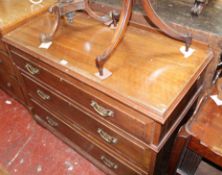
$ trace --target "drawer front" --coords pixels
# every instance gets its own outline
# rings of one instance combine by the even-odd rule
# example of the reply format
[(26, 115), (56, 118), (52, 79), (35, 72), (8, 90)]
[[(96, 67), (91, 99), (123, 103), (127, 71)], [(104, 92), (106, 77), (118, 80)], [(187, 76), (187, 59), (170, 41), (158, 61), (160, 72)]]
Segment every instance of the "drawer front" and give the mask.
[(23, 96), (19, 86), (17, 82), (13, 77), (6, 73), (1, 71), (0, 69), (0, 88), (1, 88), (9, 94), (15, 98), (21, 101), (23, 101)]
[(0, 50), (0, 70), (3, 72), (11, 74), (14, 74), (13, 71), (14, 73), (13, 69), (13, 65), (10, 59), (5, 52)]
[[(0, 51), (4, 51), (5, 53), (6, 49), (5, 44), (0, 40)], [(1, 39), (1, 34), (0, 37)]]
[(119, 154), (128, 158), (139, 165), (143, 168), (147, 167), (150, 163), (151, 151), (141, 142), (136, 141), (133, 137), (128, 134), (124, 133), (117, 128), (115, 129), (111, 128), (105, 124), (102, 124), (97, 120), (93, 117), (82, 112), (71, 104), (60, 98), (51, 91), (47, 90), (44, 86), (39, 85), (35, 82), (32, 81), (28, 78), (24, 77), (24, 81), (26, 85), (28, 93), (32, 98), (38, 100), (42, 104), (55, 111), (55, 112), (65, 116), (70, 122), (74, 123), (84, 129), (88, 132), (95, 138), (112, 149), (115, 149)]
[(137, 113), (131, 109), (119, 103), (115, 100), (111, 99), (103, 94), (102, 94), (83, 84), (76, 79), (72, 79), (68, 82), (63, 79), (58, 77), (57, 74), (63, 77), (63, 76), (49, 66), (40, 62), (32, 57), (17, 50), (12, 52), (13, 58), (18, 67), (24, 72), (30, 76), (35, 76), (38, 80), (42, 81), (48, 85), (61, 92), (67, 97), (75, 103), (81, 106), (90, 112), (94, 115), (107, 121), (119, 126), (126, 131), (134, 135), (147, 143), (150, 143), (153, 136), (153, 131), (154, 121), (145, 116), (141, 117), (141, 114)]
[[(31, 102), (34, 107), (33, 111), (34, 113), (34, 118), (41, 123), (43, 122), (47, 123), (50, 127), (54, 129), (58, 132), (63, 135), (76, 145), (79, 147), (103, 165), (104, 165), (116, 174), (127, 175), (133, 175), (140, 174), (142, 173), (137, 173), (132, 170), (112, 156), (107, 153), (97, 146), (87, 139), (87, 135), (78, 130), (74, 129), (71, 125), (63, 121), (60, 117), (56, 117), (55, 115), (49, 114), (46, 110), (39, 106), (36, 102)], [(114, 174), (112, 173), (107, 173), (110, 174)]]

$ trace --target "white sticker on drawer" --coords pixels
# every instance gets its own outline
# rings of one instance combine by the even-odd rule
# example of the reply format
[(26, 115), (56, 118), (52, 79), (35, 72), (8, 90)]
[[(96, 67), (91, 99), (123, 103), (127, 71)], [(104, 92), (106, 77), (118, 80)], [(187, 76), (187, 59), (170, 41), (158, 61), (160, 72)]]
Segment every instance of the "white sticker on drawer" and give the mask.
[(212, 95), (211, 97), (215, 103), (219, 106), (221, 106), (222, 104), (222, 99), (221, 101), (218, 97), (218, 95)]
[(102, 80), (106, 79), (112, 75), (112, 71), (111, 73), (108, 69), (104, 68), (103, 69), (103, 75), (102, 76), (98, 73), (100, 72), (95, 73), (95, 76), (101, 79)]
[(180, 47), (180, 51), (184, 56), (184, 58), (188, 58), (194, 53), (195, 49), (189, 48), (189, 50), (187, 51), (185, 50), (185, 46), (181, 46), (183, 47)]
[(51, 46), (52, 42), (52, 41), (48, 42), (44, 42), (40, 44), (39, 48), (42, 48), (47, 49)]

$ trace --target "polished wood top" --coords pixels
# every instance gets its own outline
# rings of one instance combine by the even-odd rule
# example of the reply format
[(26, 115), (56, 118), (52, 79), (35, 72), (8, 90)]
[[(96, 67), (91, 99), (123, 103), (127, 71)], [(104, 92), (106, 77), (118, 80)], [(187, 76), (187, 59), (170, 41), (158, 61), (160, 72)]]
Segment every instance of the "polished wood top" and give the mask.
[[(124, 39), (105, 65), (105, 67), (112, 72), (112, 76), (102, 81), (93, 74), (97, 71), (95, 64), (95, 59), (106, 47), (113, 36), (114, 30), (110, 29), (82, 14), (76, 14), (75, 22), (72, 26), (64, 24), (58, 33), (51, 47), (47, 50), (38, 48), (40, 44), (39, 37), (41, 32), (46, 32), (50, 22), (50, 16), (46, 15), (38, 18), (28, 23), (5, 36), (4, 41), (8, 42), (24, 51), (28, 52), (45, 62), (50, 64), (63, 71), (98, 89), (117, 100), (125, 102), (133, 108), (153, 118), (158, 121), (163, 122), (167, 119), (173, 110), (188, 91), (203, 70), (212, 58), (206, 45), (195, 43), (191, 46), (196, 50), (191, 57), (185, 59), (178, 49), (185, 44), (167, 37), (163, 34), (150, 29), (144, 30), (133, 26), (129, 26)], [(67, 60), (68, 64), (64, 66), (58, 63), (63, 59)]]
[(38, 14), (48, 9), (55, 1), (56, 0), (44, 0), (43, 3), (36, 5), (32, 4), (29, 0), (1, 0), (0, 3), (0, 36), (12, 30), (18, 26), (20, 24), (24, 22)]
[[(222, 133), (221, 135), (222, 129), (222, 108), (221, 106), (217, 106), (215, 102), (209, 97), (205, 103), (201, 108), (201, 109), (197, 115), (188, 123), (186, 129), (187, 127), (188, 132), (190, 133), (198, 139), (202, 141), (200, 142), (205, 145), (215, 152), (221, 155), (222, 155)], [(217, 91), (215, 87), (210, 95), (217, 95)]]

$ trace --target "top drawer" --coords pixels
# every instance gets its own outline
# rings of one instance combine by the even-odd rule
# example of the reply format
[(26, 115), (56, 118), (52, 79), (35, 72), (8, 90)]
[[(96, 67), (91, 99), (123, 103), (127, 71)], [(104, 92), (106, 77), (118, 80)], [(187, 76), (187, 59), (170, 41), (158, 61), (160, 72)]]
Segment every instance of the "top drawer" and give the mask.
[(12, 50), (12, 56), (14, 61), (19, 68), (21, 70), (30, 76), (34, 76), (39, 80), (44, 82), (48, 85), (61, 92), (74, 103), (77, 105), (81, 105), (81, 107), (98, 117), (102, 120), (105, 120), (117, 125), (128, 132), (143, 140), (147, 143), (151, 143), (153, 136), (154, 121), (134, 111), (128, 107), (109, 97), (91, 87), (87, 86), (76, 79), (68, 76), (54, 69), (50, 66), (45, 64), (25, 53), (24, 53), (14, 48)]

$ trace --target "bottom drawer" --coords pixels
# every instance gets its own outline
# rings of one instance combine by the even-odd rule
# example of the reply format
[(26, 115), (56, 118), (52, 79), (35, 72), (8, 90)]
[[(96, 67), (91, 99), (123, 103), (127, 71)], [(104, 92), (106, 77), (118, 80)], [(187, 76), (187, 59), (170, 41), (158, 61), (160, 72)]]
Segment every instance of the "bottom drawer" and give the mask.
[[(34, 118), (39, 122), (45, 126), (46, 123), (51, 127), (46, 127), (52, 131), (54, 130), (60, 134), (61, 134), (70, 140), (71, 142), (82, 150), (89, 155), (90, 159), (93, 158), (93, 162), (96, 165), (100, 164), (99, 166), (100, 168), (105, 166), (105, 167), (109, 169), (107, 172), (109, 174), (128, 175), (132, 175), (144, 174), (146, 173), (137, 173), (123, 164), (112, 156), (106, 153), (97, 145), (88, 140), (90, 139), (81, 132), (81, 131), (75, 128), (75, 129), (71, 126), (58, 117), (55, 116), (50, 113), (45, 109), (38, 104), (34, 100), (30, 100), (32, 101), (31, 103), (33, 107)], [(65, 141), (64, 137), (61, 139)]]

